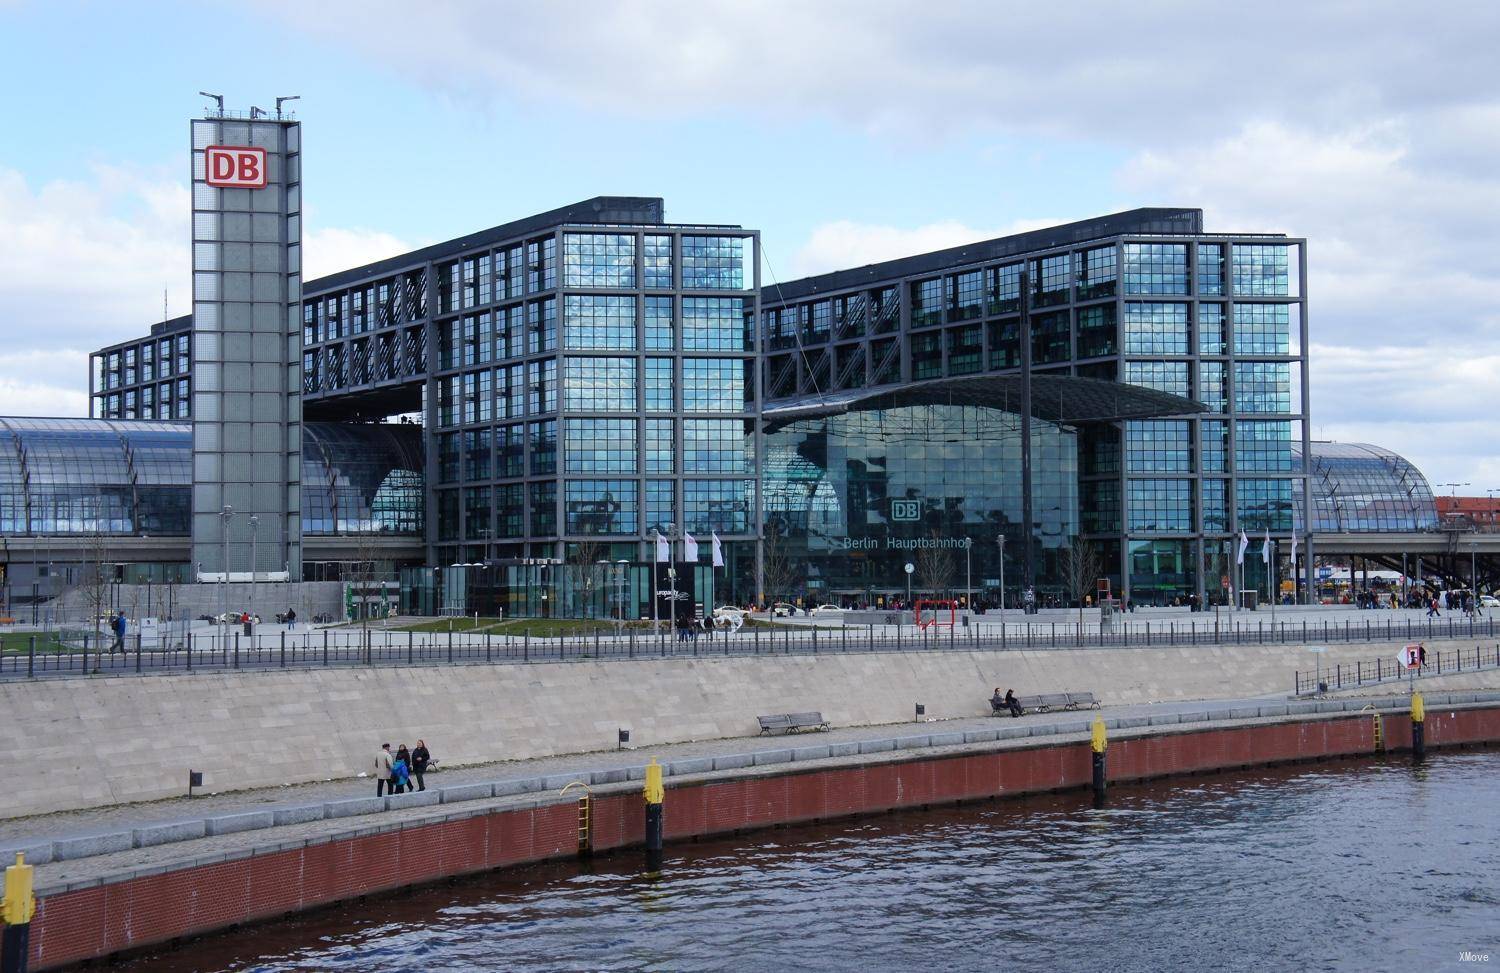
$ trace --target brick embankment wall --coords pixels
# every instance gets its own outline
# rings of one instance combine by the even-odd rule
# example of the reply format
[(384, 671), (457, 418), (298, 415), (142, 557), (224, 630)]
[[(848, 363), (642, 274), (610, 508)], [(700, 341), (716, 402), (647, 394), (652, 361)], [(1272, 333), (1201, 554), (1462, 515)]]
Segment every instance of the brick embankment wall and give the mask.
[[(250, 921), (262, 920), (359, 896), (505, 866), (571, 856), (577, 851), (577, 804), (552, 798), (553, 803), (482, 811), (466, 818), (402, 826), (397, 841), (387, 829), (205, 865), (128, 878), (41, 897), (31, 933), (34, 969), (48, 969)], [(726, 772), (703, 780), (668, 781), (665, 822), (669, 841), (776, 825), (1087, 786), (1092, 763), (1086, 740), (1037, 745), (994, 744), (955, 753), (934, 752), (920, 757), (871, 755), (789, 770), (780, 765)], [(1368, 754), (1374, 751), (1374, 714), (1352, 713), (1344, 716), (1259, 721), (1245, 725), (1175, 731), (1124, 731), (1109, 747), (1109, 779), (1120, 781), (1285, 762)], [(593, 849), (601, 852), (643, 843), (643, 816), (638, 784), (606, 786), (593, 800)], [(1500, 707), (1475, 707), (1428, 711), (1427, 740), (1430, 747), (1500, 742)], [(1405, 713), (1385, 713), (1384, 736), (1387, 749), (1410, 747), (1410, 723)]]
[[(349, 777), (370, 769), (380, 742), (423, 739), (450, 766), (613, 749), (618, 728), (629, 729), (637, 746), (755, 735), (759, 714), (818, 710), (837, 727), (908, 721), (918, 701), (933, 720), (986, 715), (993, 687), (1014, 687), (1019, 693), (1092, 691), (1107, 705), (1291, 693), (1294, 670), (1311, 668), (1312, 657), (1298, 646), (1250, 645), (1080, 650), (948, 651), (490, 665), (252, 671), (0, 682), (0, 713), (6, 714), (7, 746), (0, 750), (0, 818), (159, 799), (181, 794), (189, 770), (203, 771), (209, 792)], [(1330, 646), (1323, 664), (1396, 657), (1391, 645)], [(295, 760), (260, 760), (266, 753), (296, 754)]]

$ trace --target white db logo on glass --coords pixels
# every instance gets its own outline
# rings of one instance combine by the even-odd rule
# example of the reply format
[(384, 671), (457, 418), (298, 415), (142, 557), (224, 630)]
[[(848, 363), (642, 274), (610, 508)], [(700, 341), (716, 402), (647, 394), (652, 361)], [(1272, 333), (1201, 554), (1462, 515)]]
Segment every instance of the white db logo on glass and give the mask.
[(922, 506), (920, 501), (907, 499), (891, 499), (891, 520), (896, 521), (916, 521), (920, 519)]

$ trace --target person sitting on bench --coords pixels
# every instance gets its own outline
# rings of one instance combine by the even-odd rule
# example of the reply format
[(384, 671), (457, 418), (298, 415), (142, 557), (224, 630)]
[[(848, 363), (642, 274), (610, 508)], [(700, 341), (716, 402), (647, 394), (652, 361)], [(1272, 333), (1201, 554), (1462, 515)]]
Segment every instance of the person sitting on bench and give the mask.
[(1021, 716), (1023, 711), (1014, 693), (1013, 689), (1008, 689), (1002, 702), (1005, 707), (1009, 710), (1014, 719)]

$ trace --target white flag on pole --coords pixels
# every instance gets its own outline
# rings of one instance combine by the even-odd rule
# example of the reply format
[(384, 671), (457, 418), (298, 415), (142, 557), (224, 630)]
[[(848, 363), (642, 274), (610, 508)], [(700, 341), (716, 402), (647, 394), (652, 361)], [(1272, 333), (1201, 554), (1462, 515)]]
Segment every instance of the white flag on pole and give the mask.
[(656, 537), (655, 554), (655, 559), (656, 563), (665, 563), (670, 561), (670, 546), (667, 540), (658, 532), (654, 532)]
[(1270, 565), (1272, 556), (1271, 551), (1271, 540), (1269, 536), (1269, 530), (1267, 529), (1263, 543), (1262, 550), (1262, 558), (1264, 564)]
[(1291, 563), (1295, 565), (1296, 561), (1298, 541), (1297, 536), (1294, 532), (1291, 537), (1290, 556)]
[(695, 538), (689, 533), (684, 532), (684, 561), (691, 563), (695, 563), (699, 560), (698, 544)]
[(1248, 538), (1242, 528), (1239, 539), (1236, 563), (1242, 565), (1244, 562), (1244, 556), (1249, 543)]
[(712, 562), (714, 568), (723, 567), (725, 563), (723, 556), (722, 543), (716, 532), (713, 532), (711, 536), (712, 542)]

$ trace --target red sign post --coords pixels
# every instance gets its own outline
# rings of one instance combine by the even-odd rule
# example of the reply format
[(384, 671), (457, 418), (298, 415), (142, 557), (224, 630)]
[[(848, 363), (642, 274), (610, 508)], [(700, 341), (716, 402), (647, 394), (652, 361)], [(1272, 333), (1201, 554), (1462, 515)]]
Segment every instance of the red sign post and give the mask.
[(233, 146), (208, 146), (205, 151), (205, 180), (209, 186), (229, 188), (260, 189), (267, 185), (267, 154), (265, 148)]

